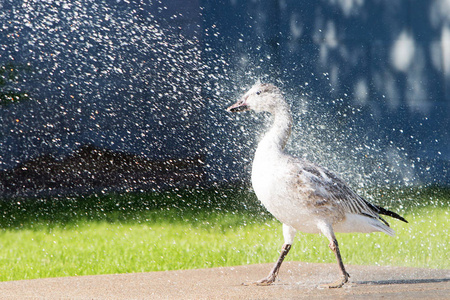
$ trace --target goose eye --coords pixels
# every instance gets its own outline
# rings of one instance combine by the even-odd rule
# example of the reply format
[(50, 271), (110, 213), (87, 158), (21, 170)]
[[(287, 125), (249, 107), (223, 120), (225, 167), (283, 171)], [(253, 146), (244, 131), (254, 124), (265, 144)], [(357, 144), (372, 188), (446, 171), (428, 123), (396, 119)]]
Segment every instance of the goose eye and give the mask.
[(256, 95), (260, 95), (261, 93), (261, 91), (257, 91), (256, 94)]

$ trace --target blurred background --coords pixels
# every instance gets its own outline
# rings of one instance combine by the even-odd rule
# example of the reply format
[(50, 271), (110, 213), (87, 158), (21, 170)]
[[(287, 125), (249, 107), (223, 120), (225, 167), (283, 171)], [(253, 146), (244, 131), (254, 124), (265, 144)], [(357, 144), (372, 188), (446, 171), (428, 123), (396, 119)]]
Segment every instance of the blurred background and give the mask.
[(295, 124), (288, 151), (323, 165), (337, 172), (355, 188), (450, 185), (450, 0), (418, 1), (398, 0), (224, 1), (168, 1), (84, 0), (66, 1), (0, 0), (0, 197), (61, 195), (113, 191), (152, 191), (179, 187), (248, 184), (252, 158), (259, 138), (267, 125), (268, 116), (251, 114), (231, 115), (224, 110), (257, 80), (274, 83), (281, 88), (292, 108)]

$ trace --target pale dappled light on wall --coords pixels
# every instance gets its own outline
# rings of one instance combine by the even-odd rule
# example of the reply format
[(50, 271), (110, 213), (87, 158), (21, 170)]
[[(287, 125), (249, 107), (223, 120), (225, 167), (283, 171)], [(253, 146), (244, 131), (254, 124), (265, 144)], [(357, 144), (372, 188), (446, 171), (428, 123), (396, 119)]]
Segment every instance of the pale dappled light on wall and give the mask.
[(442, 27), (441, 42), (441, 46), (442, 52), (441, 56), (443, 61), (442, 60), (443, 72), (447, 79), (450, 79), (450, 25), (446, 25)]
[(366, 79), (362, 78), (363, 79), (359, 79), (355, 85), (354, 91), (355, 99), (356, 102), (361, 105), (365, 105), (367, 102), (369, 94), (368, 87)]
[(400, 34), (394, 43), (391, 52), (391, 63), (398, 71), (407, 72), (413, 60), (415, 52), (415, 43), (413, 37), (404, 30)]
[(361, 11), (360, 10), (364, 4), (365, 0), (330, 0), (330, 3), (335, 5), (338, 6), (346, 17), (350, 17), (352, 15), (357, 14)]

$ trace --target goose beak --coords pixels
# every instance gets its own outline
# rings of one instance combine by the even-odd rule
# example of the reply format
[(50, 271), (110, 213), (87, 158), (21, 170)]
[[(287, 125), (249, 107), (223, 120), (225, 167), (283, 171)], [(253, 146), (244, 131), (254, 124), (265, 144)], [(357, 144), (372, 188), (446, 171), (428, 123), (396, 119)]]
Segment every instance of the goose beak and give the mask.
[(234, 104), (227, 108), (227, 111), (232, 112), (238, 112), (245, 111), (250, 109), (248, 105), (246, 104), (245, 99), (242, 99), (240, 100)]

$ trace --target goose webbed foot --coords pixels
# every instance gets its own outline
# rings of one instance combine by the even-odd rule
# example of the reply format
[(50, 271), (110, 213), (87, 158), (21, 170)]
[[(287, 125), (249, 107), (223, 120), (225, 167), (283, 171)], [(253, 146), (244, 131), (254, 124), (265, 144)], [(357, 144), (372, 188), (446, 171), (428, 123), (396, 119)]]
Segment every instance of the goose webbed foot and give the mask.
[(270, 275), (260, 280), (252, 282), (243, 283), (243, 285), (250, 286), (250, 285), (261, 286), (266, 286), (270, 285), (275, 281), (276, 277)]
[(327, 284), (323, 284), (319, 285), (320, 290), (321, 289), (334, 288), (341, 288), (344, 284), (348, 282), (348, 278), (350, 277), (348, 273), (344, 274), (346, 275), (341, 275), (343, 276), (339, 279), (331, 283)]

